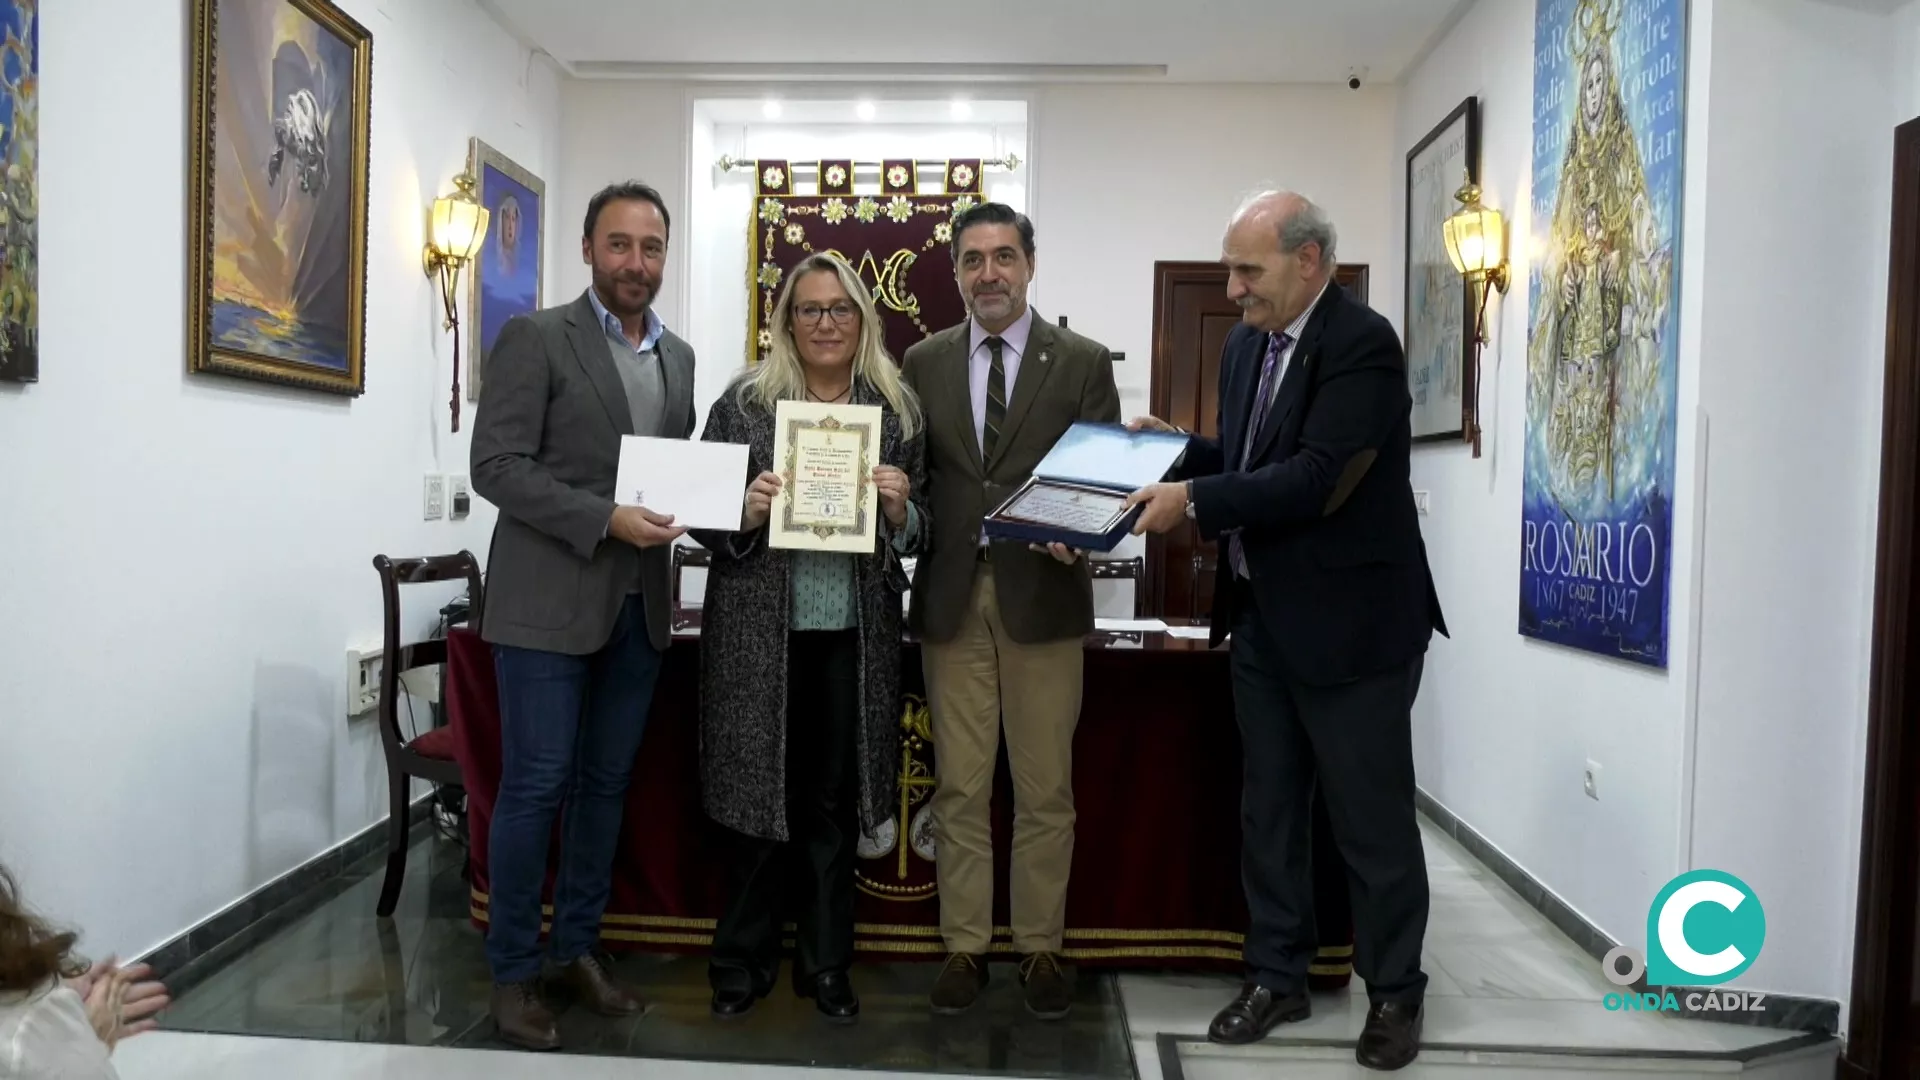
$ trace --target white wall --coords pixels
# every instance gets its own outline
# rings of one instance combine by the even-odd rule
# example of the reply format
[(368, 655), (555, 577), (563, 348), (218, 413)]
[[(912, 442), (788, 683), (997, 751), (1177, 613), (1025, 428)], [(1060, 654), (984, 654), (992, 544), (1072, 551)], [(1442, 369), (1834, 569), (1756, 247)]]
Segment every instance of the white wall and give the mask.
[[(1671, 667), (1663, 674), (1522, 638), (1517, 632), (1522, 498), (1534, 3), (1530, 0), (1481, 0), (1408, 80), (1402, 92), (1391, 207), (1396, 229), (1404, 229), (1404, 154), (1468, 94), (1482, 99), (1482, 200), (1509, 215), (1513, 286), (1489, 303), (1490, 343), (1482, 357), (1483, 458), (1475, 460), (1463, 444), (1415, 447), (1413, 486), (1432, 492), (1423, 531), (1452, 638), (1435, 640), (1415, 714), (1416, 764), (1420, 785), (1588, 919), (1619, 940), (1639, 941), (1649, 900), (1674, 871), (1680, 842), (1682, 727), (1687, 685), (1692, 522), (1693, 373), (1697, 368), (1698, 296), (1700, 214), (1689, 204), (1683, 242), (1677, 515), (1673, 543)], [(1686, 182), (1699, 183), (1702, 82), (1693, 80)], [(1589, 759), (1601, 765), (1599, 801), (1587, 799), (1581, 783)], [(1704, 24), (1709, 3), (1695, 0), (1695, 27)], [(1704, 50), (1696, 36), (1691, 53), (1698, 61)]]
[[(1414, 486), (1433, 492), (1425, 532), (1454, 640), (1437, 642), (1415, 718), (1420, 784), (1616, 940), (1643, 944), (1647, 904), (1668, 877), (1687, 869), (1713, 866), (1752, 884), (1768, 911), (1769, 941), (1741, 987), (1846, 1000), (1858, 842), (1878, 446), (1892, 124), (1916, 108), (1913, 58), (1920, 55), (1920, 6), (1890, 17), (1804, 0), (1692, 2), (1671, 668), (1661, 675), (1521, 639), (1515, 624), (1525, 377), (1527, 243), (1514, 243), (1514, 290), (1494, 302), (1483, 460), (1456, 446), (1415, 450)], [(1508, 212), (1515, 236), (1528, 236), (1533, 0), (1480, 0), (1408, 81), (1400, 102), (1401, 153), (1468, 93), (1482, 97), (1485, 201)], [(1588, 758), (1602, 764), (1599, 801), (1584, 798), (1580, 776)]]
[[(483, 504), (464, 523), (422, 521), (422, 474), (465, 471), (472, 405), (458, 436), (447, 431), (451, 358), (420, 257), (427, 207), (464, 164), (467, 136), (476, 134), (550, 180), (558, 176), (558, 80), (465, 0), (345, 0), (343, 7), (374, 34), (365, 396), (352, 400), (186, 373), (184, 347), (188, 6), (138, 0), (47, 6), (42, 34), (41, 383), (0, 389), (0, 501), (9, 525), (0, 535), (0, 858), (16, 872), (31, 903), (83, 933), (92, 954), (139, 954), (385, 816), (385, 771), (372, 718), (346, 719), (345, 650), (380, 640), (380, 604), (372, 556), (486, 549), (492, 514)], [(405, 629), (422, 637), (453, 590), (427, 588), (407, 606)]]
[(1153, 325), (1153, 263), (1160, 260), (1218, 260), (1224, 227), (1243, 194), (1267, 185), (1297, 189), (1321, 202), (1337, 226), (1341, 262), (1370, 264), (1372, 306), (1396, 319), (1401, 307), (1401, 242), (1395, 221), (1384, 214), (1394, 170), (1395, 92), (1389, 87), (1341, 88), (1258, 86), (1045, 86), (1034, 95), (1032, 201), (1039, 249), (1038, 290), (1047, 316), (1067, 315), (1073, 328), (1128, 356), (1117, 374), (1125, 416), (1148, 412)]
[(1893, 129), (1906, 116), (1887, 90), (1894, 80), (1895, 41), (1889, 17), (1811, 0), (1745, 0), (1718, 5), (1713, 22), (1713, 105), (1701, 400), (1708, 417), (1708, 466), (1699, 666), (1699, 722), (1692, 865), (1725, 869), (1751, 884), (1765, 904), (1770, 938), (1746, 981), (1754, 987), (1844, 1000), (1849, 993), (1860, 830), (1876, 530)]

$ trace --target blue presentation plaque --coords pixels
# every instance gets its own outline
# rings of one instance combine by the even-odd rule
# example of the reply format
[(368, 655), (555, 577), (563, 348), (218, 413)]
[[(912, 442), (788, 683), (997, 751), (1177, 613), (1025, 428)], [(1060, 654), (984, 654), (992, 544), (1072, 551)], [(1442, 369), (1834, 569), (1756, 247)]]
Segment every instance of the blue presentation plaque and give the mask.
[(1123, 506), (1131, 492), (1161, 480), (1186, 451), (1188, 435), (1150, 431), (1130, 432), (1121, 424), (1079, 422), (1072, 425), (1039, 464), (1031, 478), (983, 519), (984, 534), (993, 539), (1041, 544), (1056, 542), (1085, 551), (1111, 552), (1130, 531), (1141, 510)]

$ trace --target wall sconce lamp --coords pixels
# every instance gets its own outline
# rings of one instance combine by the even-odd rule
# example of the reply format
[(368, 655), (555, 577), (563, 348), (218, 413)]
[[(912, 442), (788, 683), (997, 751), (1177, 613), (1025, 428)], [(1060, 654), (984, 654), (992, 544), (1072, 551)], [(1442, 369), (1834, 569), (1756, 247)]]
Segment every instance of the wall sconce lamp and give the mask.
[(454, 178), (456, 193), (437, 198), (433, 204), (423, 259), (426, 274), (431, 278), (437, 275), (441, 289), (445, 317), (444, 328), (453, 332), (452, 431), (460, 430), (459, 329), (455, 295), (461, 269), (478, 254), (488, 226), (489, 212), (474, 196), (476, 177), (464, 171)]
[(1472, 443), (1474, 458), (1480, 457), (1482, 446), (1479, 418), (1480, 352), (1486, 342), (1485, 309), (1488, 296), (1495, 289), (1504, 295), (1509, 287), (1506, 228), (1502, 214), (1481, 204), (1479, 186), (1469, 179), (1454, 195), (1462, 207), (1442, 223), (1445, 248), (1453, 265), (1471, 289), (1478, 291), (1478, 299), (1474, 303), (1472, 362), (1466, 386), (1465, 438)]

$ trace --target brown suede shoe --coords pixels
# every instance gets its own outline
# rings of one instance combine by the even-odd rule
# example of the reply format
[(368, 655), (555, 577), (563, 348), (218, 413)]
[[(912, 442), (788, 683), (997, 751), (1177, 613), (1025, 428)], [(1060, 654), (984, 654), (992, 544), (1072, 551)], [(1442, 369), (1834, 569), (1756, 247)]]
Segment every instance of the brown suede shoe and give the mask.
[(616, 982), (600, 960), (589, 953), (557, 969), (553, 976), (554, 982), (595, 1013), (610, 1017), (624, 1017), (638, 1014), (643, 1007), (633, 994)]
[(1028, 1011), (1040, 1019), (1051, 1020), (1063, 1018), (1069, 1013), (1071, 1002), (1071, 990), (1057, 956), (1047, 951), (1028, 955), (1019, 964), (1020, 979), (1025, 989), (1025, 1001)]
[(931, 1007), (936, 1014), (950, 1015), (964, 1012), (974, 1004), (988, 981), (984, 955), (950, 954), (930, 994)]
[(524, 983), (497, 984), (492, 988), (490, 1012), (504, 1041), (528, 1050), (544, 1051), (558, 1049), (559, 1041), (555, 1016), (540, 998), (537, 981)]

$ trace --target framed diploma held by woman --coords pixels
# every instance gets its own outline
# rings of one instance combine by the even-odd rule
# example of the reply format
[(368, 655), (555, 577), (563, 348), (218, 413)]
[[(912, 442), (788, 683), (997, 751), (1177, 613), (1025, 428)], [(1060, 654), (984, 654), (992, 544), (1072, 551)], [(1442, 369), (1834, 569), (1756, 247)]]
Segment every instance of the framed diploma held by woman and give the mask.
[(773, 454), (774, 470), (782, 479), (781, 488), (771, 501), (768, 544), (774, 548), (862, 553), (874, 551), (879, 513), (878, 495), (873, 476), (880, 450), (883, 410), (878, 406), (789, 401), (777, 404)]

